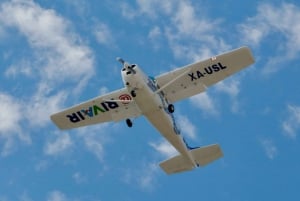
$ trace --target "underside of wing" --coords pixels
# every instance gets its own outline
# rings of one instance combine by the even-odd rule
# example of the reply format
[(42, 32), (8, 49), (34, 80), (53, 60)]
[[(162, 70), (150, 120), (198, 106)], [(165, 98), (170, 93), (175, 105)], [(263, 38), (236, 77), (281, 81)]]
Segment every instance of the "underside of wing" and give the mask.
[(161, 75), (155, 78), (158, 84), (161, 88), (169, 102), (175, 102), (192, 96), (205, 91), (207, 87), (208, 87), (224, 79), (229, 76), (254, 63), (254, 59), (249, 48), (247, 47), (241, 47), (241, 48), (216, 56), (203, 61), (197, 62), (181, 68), (176, 69), (172, 71)]
[(117, 121), (123, 120), (123, 119), (136, 117), (142, 115), (138, 107), (133, 100), (131, 96), (125, 88), (119, 90), (103, 95), (62, 111), (55, 114), (51, 115), (51, 120), (61, 129), (70, 129), (90, 125), (104, 122)]

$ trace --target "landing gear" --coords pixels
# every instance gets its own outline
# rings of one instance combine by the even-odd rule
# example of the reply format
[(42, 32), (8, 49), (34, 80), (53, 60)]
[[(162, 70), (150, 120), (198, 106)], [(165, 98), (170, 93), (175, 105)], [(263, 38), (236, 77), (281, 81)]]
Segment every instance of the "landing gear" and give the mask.
[(126, 119), (126, 123), (129, 128), (131, 128), (133, 125), (132, 121), (130, 119)]
[(169, 104), (168, 106), (168, 110), (170, 113), (174, 113), (175, 109), (173, 104)]
[(130, 92), (132, 97), (136, 97), (136, 92), (133, 90)]

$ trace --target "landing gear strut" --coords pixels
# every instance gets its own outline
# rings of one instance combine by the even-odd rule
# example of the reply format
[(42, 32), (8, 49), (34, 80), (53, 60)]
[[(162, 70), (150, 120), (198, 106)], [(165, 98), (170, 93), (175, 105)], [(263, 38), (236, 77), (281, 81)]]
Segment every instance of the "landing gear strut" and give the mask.
[(175, 109), (173, 104), (169, 104), (168, 106), (168, 110), (170, 113), (174, 113)]
[(129, 128), (131, 128), (133, 125), (132, 121), (130, 119), (126, 119), (126, 123)]

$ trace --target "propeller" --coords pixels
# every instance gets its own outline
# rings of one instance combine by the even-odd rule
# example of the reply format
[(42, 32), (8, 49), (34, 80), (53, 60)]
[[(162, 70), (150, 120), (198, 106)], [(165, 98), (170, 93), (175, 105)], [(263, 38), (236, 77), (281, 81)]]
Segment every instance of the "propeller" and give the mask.
[(127, 70), (127, 72), (132, 72), (134, 74), (137, 72), (133, 69), (136, 65), (133, 64), (133, 65), (130, 64), (121, 58), (119, 57), (117, 57), (116, 60), (122, 64), (125, 70)]
[(122, 58), (118, 57), (117, 56), (116, 60), (124, 65), (125, 63), (125, 62)]

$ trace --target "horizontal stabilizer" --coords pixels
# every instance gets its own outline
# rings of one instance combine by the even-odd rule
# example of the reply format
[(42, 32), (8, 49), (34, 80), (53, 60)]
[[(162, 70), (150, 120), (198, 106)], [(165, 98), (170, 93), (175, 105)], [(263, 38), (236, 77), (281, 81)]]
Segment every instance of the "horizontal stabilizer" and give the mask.
[[(218, 144), (213, 144), (215, 145), (211, 145), (199, 148), (194, 149), (189, 151), (193, 158), (196, 164), (200, 166), (204, 166), (223, 156), (222, 150)], [(195, 168), (194, 164), (186, 157), (182, 155), (178, 155), (176, 156), (161, 163), (160, 162), (160, 166), (167, 174), (171, 174), (178, 173), (191, 170)]]
[(182, 155), (178, 155), (176, 156), (161, 163), (160, 162), (160, 167), (168, 174), (178, 173), (191, 170), (194, 169), (194, 164), (190, 163), (192, 162), (187, 159), (189, 158), (187, 158)]
[(222, 157), (223, 157), (223, 153), (219, 145), (217, 144), (213, 144), (215, 145), (211, 145), (195, 149), (191, 150), (192, 155), (194, 159), (199, 166), (204, 166)]

